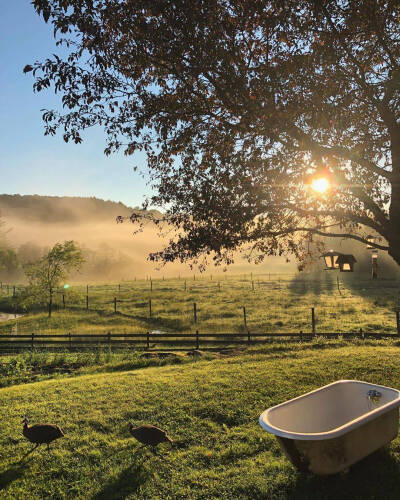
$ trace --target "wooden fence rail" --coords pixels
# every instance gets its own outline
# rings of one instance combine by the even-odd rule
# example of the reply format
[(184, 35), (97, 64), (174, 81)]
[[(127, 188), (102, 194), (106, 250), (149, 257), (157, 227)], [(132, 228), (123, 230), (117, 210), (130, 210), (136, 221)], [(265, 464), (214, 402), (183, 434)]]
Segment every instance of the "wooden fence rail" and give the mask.
[(164, 333), (160, 334), (151, 332), (137, 333), (74, 334), (70, 333), (64, 334), (12, 334), (0, 335), (0, 350), (23, 349), (39, 347), (62, 347), (66, 348), (114, 346), (135, 346), (142, 349), (149, 349), (160, 346), (190, 346), (196, 349), (209, 346), (259, 344), (275, 338), (282, 338), (298, 340), (310, 340), (319, 336), (327, 338), (359, 338), (363, 339), (370, 338), (378, 339), (389, 338), (400, 340), (400, 335), (396, 333), (365, 332), (361, 331), (342, 333), (338, 332), (312, 333), (297, 332), (277, 333), (222, 333), (201, 333), (197, 331), (192, 333)]

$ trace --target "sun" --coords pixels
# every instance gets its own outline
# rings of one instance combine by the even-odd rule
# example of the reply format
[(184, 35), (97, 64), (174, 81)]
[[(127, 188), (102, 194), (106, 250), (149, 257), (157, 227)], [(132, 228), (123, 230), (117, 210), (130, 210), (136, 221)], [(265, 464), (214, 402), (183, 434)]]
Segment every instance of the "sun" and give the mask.
[(327, 178), (321, 177), (319, 178), (313, 179), (312, 183), (311, 184), (311, 188), (315, 191), (319, 193), (324, 193), (329, 189), (330, 185), (329, 181)]

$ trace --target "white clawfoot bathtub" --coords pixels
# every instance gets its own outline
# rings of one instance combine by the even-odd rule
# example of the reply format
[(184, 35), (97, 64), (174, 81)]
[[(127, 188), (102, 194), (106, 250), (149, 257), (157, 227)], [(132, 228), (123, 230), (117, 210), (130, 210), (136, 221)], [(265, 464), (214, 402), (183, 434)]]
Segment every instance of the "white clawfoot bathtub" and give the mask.
[(341, 380), (328, 385), (268, 409), (261, 414), (259, 421), (263, 428), (276, 436), (287, 457), (300, 470), (322, 475), (340, 472), (388, 443), (396, 437), (398, 433), (400, 394), (399, 390), (354, 380)]

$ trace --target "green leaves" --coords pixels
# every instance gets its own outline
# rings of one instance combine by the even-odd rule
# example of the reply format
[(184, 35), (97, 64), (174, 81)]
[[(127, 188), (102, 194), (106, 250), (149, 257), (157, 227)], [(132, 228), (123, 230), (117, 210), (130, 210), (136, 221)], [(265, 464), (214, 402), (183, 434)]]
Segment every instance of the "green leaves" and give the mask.
[[(259, 254), (302, 254), (301, 243), (305, 232), (336, 224), (347, 225), (348, 235), (359, 221), (380, 233), (400, 256), (398, 229), (400, 222), (400, 183), (392, 181), (392, 168), (400, 169), (400, 153), (397, 149), (400, 90), (397, 77), (400, 55), (398, 40), (398, 10), (395, 3), (364, 0), (319, 2), (288, 0), (284, 8), (279, 0), (210, 2), (163, 2), (150, 6), (146, 0), (34, 0), (36, 10), (54, 25), (56, 42), (68, 52), (64, 59), (56, 55), (24, 70), (34, 73), (36, 92), (52, 87), (61, 97), (63, 113), (45, 112), (45, 134), (53, 135), (59, 130), (66, 142), (80, 143), (83, 130), (97, 125), (104, 129), (107, 139), (105, 154), (123, 149), (128, 156), (144, 150), (154, 194), (145, 203), (167, 207), (167, 219), (182, 233), (165, 251), (151, 257), (163, 260), (196, 258), (214, 251), (218, 262), (231, 260), (230, 252), (246, 244)], [(333, 174), (342, 180), (331, 196), (316, 200), (304, 187), (304, 177), (323, 165), (328, 165)], [(390, 216), (387, 209), (387, 192), (392, 194)], [(315, 217), (304, 216), (311, 210)]]
[(53, 296), (55, 291), (67, 277), (68, 273), (74, 270), (79, 271), (84, 261), (81, 249), (76, 245), (74, 241), (65, 241), (63, 244), (59, 243), (55, 244), (51, 250), (44, 256), (35, 262), (26, 265), (24, 271), (29, 283), (29, 295), (43, 301), (48, 300), (49, 306), (49, 317), (51, 314), (51, 308)]

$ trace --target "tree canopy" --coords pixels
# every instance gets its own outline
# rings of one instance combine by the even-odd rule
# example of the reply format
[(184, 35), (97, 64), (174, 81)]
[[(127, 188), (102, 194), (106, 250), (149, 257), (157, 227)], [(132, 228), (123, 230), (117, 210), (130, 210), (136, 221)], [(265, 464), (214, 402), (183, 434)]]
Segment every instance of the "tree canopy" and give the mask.
[[(177, 235), (164, 250), (151, 256), (156, 260), (191, 259), (210, 254), (218, 262), (231, 262), (233, 251), (246, 244), (255, 262), (273, 254), (294, 254), (299, 259), (307, 259), (310, 238), (343, 237), (365, 242), (370, 231), (380, 236), (374, 246), (386, 250), (400, 265), (400, 135), (399, 112), (400, 82), (400, 9), (398, 0), (171, 0), (33, 0), (34, 7), (46, 22), (52, 23), (57, 44), (64, 46), (67, 56), (54, 55), (26, 66), (24, 72), (33, 71), (35, 92), (51, 87), (62, 97), (63, 111), (45, 110), (43, 116), (47, 135), (61, 130), (66, 141), (82, 142), (82, 130), (100, 124), (107, 134), (106, 155), (121, 149), (129, 156), (140, 150), (146, 153), (153, 194), (144, 205), (164, 207), (165, 220), (177, 228)], [(323, 193), (310, 188), (311, 181), (319, 177), (329, 181), (329, 188)]]
[(73, 270), (79, 270), (84, 262), (81, 249), (76, 245), (74, 241), (66, 241), (62, 244), (58, 243), (41, 258), (34, 262), (29, 263), (25, 265), (25, 273), (28, 279), (29, 284), (28, 295), (31, 299), (35, 298), (40, 300), (47, 301), (49, 318), (51, 316), (54, 294), (66, 278), (69, 272)]

